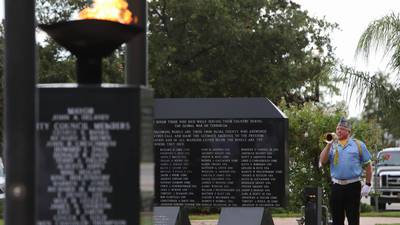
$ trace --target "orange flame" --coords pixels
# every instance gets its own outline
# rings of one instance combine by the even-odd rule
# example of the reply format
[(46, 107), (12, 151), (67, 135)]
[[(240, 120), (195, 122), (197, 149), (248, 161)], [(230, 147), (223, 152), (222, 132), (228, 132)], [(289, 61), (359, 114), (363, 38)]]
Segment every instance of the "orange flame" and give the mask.
[(92, 7), (83, 9), (79, 14), (79, 19), (94, 19), (107, 20), (121, 23), (126, 24), (137, 23), (138, 21), (137, 17), (133, 17), (131, 12), (128, 8), (128, 3), (124, 0), (94, 0)]

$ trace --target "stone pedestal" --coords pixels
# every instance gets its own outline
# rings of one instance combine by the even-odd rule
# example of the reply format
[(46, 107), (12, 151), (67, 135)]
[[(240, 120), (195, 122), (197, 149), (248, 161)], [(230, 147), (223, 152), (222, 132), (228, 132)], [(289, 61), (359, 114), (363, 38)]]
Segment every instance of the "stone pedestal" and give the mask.
[(191, 225), (188, 215), (185, 209), (184, 209), (180, 207), (154, 207), (154, 211), (153, 222), (154, 225)]
[(234, 207), (230, 208), (222, 208), (221, 215), (217, 225), (270, 225), (274, 225), (272, 217), (268, 209), (262, 208), (261, 207), (249, 208)]

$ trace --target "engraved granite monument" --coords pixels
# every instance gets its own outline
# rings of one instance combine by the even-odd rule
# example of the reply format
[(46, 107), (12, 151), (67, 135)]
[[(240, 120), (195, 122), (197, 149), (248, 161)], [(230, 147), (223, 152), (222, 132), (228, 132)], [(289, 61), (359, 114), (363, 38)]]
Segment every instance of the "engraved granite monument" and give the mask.
[[(218, 225), (250, 224), (255, 225), (270, 225), (274, 223), (267, 208), (278, 207), (284, 207), (287, 202), (288, 185), (287, 118), (275, 105), (265, 98), (201, 98), (199, 99), (156, 99), (155, 104), (154, 124), (155, 176), (155, 204), (161, 208), (166, 207), (223, 207)], [(158, 214), (163, 215), (162, 209)]]

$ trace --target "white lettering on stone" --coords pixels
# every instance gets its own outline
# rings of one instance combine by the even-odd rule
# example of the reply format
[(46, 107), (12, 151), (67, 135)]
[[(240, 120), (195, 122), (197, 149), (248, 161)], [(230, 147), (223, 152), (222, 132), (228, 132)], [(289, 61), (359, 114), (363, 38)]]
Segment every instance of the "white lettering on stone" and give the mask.
[(55, 213), (51, 220), (42, 221), (38, 221), (36, 225), (64, 224), (89, 225), (126, 225), (127, 221), (121, 220), (109, 219), (105, 211), (113, 208), (110, 203), (108, 197), (113, 191), (113, 187), (110, 182), (110, 175), (105, 172), (108, 161), (110, 152), (114, 148), (118, 147), (118, 143), (113, 138), (112, 132), (126, 131), (131, 129), (131, 123), (124, 121), (112, 121), (109, 115), (104, 113), (96, 113), (94, 107), (88, 107), (68, 107), (65, 113), (59, 113), (52, 116), (50, 122), (41, 122), (37, 124), (37, 130), (51, 130), (50, 137), (44, 146), (52, 150), (52, 156), (58, 170), (58, 173), (50, 175), (50, 183), (47, 187), (47, 192), (54, 196), (50, 205), (50, 209)]

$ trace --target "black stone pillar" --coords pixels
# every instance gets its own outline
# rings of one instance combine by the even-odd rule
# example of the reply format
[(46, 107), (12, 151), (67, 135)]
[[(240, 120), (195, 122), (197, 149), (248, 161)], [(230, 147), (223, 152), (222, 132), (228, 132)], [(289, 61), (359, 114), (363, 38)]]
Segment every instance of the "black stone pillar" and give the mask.
[(322, 195), (322, 191), (320, 187), (306, 187), (304, 190), (305, 211), (305, 225), (310, 225), (321, 224), (322, 218), (322, 207), (321, 203)]
[(35, 89), (35, 75), (36, 71), (35, 64), (35, 36), (34, 15), (35, 1), (19, 0), (5, 0), (5, 60), (4, 99), (5, 108), (4, 113), (4, 148), (6, 179), (5, 224), (14, 225), (30, 225), (34, 220), (34, 171), (35, 127), (35, 100), (36, 96)]
[(141, 85), (148, 86), (148, 77), (147, 73), (148, 67), (148, 60), (147, 27), (147, 0), (128, 0), (130, 9), (134, 15), (138, 17), (139, 21), (139, 26), (143, 27), (144, 31), (130, 40), (127, 44), (126, 50), (125, 61), (125, 65), (126, 83), (129, 84)]

